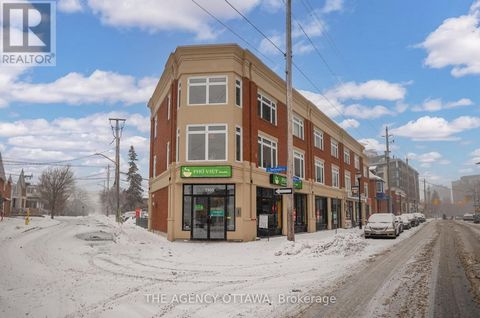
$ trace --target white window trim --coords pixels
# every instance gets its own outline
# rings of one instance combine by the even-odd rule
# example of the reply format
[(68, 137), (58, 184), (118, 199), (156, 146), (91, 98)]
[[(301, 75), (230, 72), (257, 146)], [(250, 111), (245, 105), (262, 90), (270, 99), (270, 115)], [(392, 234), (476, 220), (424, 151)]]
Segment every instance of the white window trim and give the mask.
[(156, 114), (154, 118), (154, 139), (158, 138), (157, 137), (158, 123), (158, 115)]
[[(340, 170), (338, 166), (332, 165), (332, 169), (331, 167), (332, 173), (332, 187), (335, 188), (339, 189), (340, 187)], [(336, 171), (338, 176), (338, 183), (335, 187), (334, 182), (334, 171)]]
[[(293, 115), (293, 124), (292, 122), (293, 132), (294, 136), (302, 140), (304, 140), (304, 119), (297, 115)], [(299, 125), (301, 129), (300, 134), (302, 135), (300, 136), (295, 135), (295, 130), (294, 128), (295, 124)]]
[[(241, 126), (236, 126), (235, 129), (235, 161), (238, 162), (242, 162), (243, 160), (243, 130)], [(236, 154), (237, 148), (238, 145), (236, 143), (237, 139), (237, 135), (240, 135), (240, 160), (237, 160)], [(236, 130), (239, 129), (239, 131)]]
[[(351, 162), (351, 153), (349, 149), (345, 147), (344, 148), (344, 162), (348, 164), (349, 166)], [(347, 159), (348, 157), (348, 161)]]
[[(324, 185), (325, 183), (325, 164), (323, 160), (319, 159), (316, 158), (314, 163), (315, 171), (315, 183)], [(323, 172), (322, 177), (322, 181), (320, 182), (318, 181), (317, 168), (321, 168)]]
[[(277, 126), (278, 116), (278, 114), (277, 101), (271, 97), (267, 94), (260, 91), (258, 91), (257, 94), (257, 104), (258, 106), (259, 97), (260, 99), (261, 104), (262, 102), (261, 97), (263, 97), (269, 100), (270, 102), (270, 107), (275, 109), (275, 121), (273, 124), (272, 122), (267, 120), (262, 117), (262, 110), (260, 110), (260, 117), (261, 119), (274, 125)], [(258, 95), (260, 95), (260, 97), (259, 96)]]
[[(338, 141), (332, 138), (331, 141), (331, 156), (333, 156), (333, 157), (338, 159), (339, 157), (339, 145)], [(334, 143), (336, 146), (336, 156), (333, 152), (334, 146), (333, 148)]]
[(177, 91), (177, 109), (181, 108), (180, 107), (181, 97), (181, 89), (182, 87), (180, 79), (178, 80)]
[(296, 158), (301, 159), (302, 163), (302, 168), (301, 170), (303, 175), (301, 176), (295, 176), (295, 164), (294, 167), (294, 176), (301, 179), (305, 179), (305, 153), (302, 151), (295, 149), (293, 151), (293, 155), (294, 163)]
[[(236, 77), (235, 80), (235, 105), (238, 107), (242, 108), (243, 106), (243, 83), (240, 77)], [(239, 88), (240, 88), (240, 105), (237, 104), (236, 97), (236, 89)], [(238, 80), (239, 84), (237, 82)]]
[(168, 94), (167, 99), (167, 120), (170, 120), (171, 114), (171, 96), (172, 95)]
[[(228, 124), (224, 123), (212, 123), (208, 124), (195, 124), (187, 125), (186, 128), (186, 161), (189, 162), (223, 162), (228, 161)], [(225, 132), (226, 136), (225, 141), (225, 159), (219, 160), (209, 160), (208, 157), (208, 138), (206, 139), (205, 148), (205, 159), (201, 160), (190, 160), (188, 156), (189, 136), (190, 132), (187, 130), (191, 127), (203, 126), (207, 128), (206, 129), (203, 133), (207, 133), (208, 131), (208, 127), (213, 126), (223, 126), (221, 125), (225, 126)], [(191, 133), (195, 135), (195, 132)]]
[(177, 128), (176, 137), (176, 146), (175, 151), (176, 149), (176, 161), (178, 164), (179, 160), (179, 158), (180, 150), (179, 152), (180, 146), (179, 147), (180, 137), (180, 128)]
[[(322, 150), (324, 149), (324, 132), (319, 129), (315, 127), (314, 130), (314, 147), (315, 147)], [(320, 147), (317, 145), (315, 145), (315, 141), (317, 136), (320, 138), (321, 142)]]
[[(352, 177), (351, 172), (350, 172), (346, 170), (345, 173), (345, 189), (350, 196), (351, 196), (352, 192)], [(347, 181), (348, 179), (348, 183)], [(349, 188), (348, 186), (349, 184)]]
[(154, 155), (153, 160), (153, 177), (156, 177), (156, 160), (157, 162), (156, 158), (156, 155)]
[[(226, 75), (214, 75), (210, 76), (201, 76), (189, 77), (187, 80), (187, 105), (190, 106), (196, 106), (217, 105), (227, 105), (228, 103), (228, 76)], [(225, 84), (226, 88), (225, 95), (226, 93), (225, 103), (209, 103), (209, 88), (208, 90), (209, 83), (209, 79), (213, 79), (211, 78), (225, 78)], [(190, 101), (190, 96), (189, 92), (190, 90), (190, 86), (203, 86), (205, 85), (206, 87), (206, 97), (205, 104), (191, 104)], [(192, 79), (206, 79), (206, 83), (204, 84), (196, 84), (198, 83), (191, 84), (190, 81)]]
[(354, 154), (354, 165), (355, 169), (360, 170), (360, 159), (358, 155), (356, 154)]
[(168, 141), (166, 145), (166, 168), (167, 170), (170, 164), (170, 142)]
[[(278, 141), (270, 138), (266, 136), (259, 133), (257, 137), (257, 148), (258, 146), (258, 138), (265, 139), (269, 141), (272, 145), (275, 144), (275, 164), (278, 165)], [(266, 167), (259, 166), (259, 168), (265, 169), (266, 171)], [(263, 150), (263, 140), (261, 149)], [(263, 164), (262, 160), (260, 160), (262, 163)], [(257, 155), (260, 156), (260, 154)]]

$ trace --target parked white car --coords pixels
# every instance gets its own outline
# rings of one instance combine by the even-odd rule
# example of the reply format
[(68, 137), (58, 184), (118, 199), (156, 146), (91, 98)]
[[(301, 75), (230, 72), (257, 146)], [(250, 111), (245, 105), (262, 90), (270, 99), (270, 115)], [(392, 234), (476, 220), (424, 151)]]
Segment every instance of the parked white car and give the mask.
[(375, 213), (370, 216), (364, 230), (365, 238), (374, 237), (374, 236), (383, 237), (389, 237), (396, 238), (399, 234), (399, 223), (394, 214), (388, 213)]
[(413, 218), (409, 217), (409, 215), (407, 214), (403, 214), (399, 216), (402, 220), (403, 224), (403, 229), (410, 229), (412, 226)]

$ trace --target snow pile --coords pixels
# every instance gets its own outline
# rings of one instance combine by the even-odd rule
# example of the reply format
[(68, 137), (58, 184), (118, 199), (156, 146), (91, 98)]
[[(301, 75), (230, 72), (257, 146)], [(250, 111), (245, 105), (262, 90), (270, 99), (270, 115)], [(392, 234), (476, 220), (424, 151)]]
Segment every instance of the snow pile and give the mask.
[(295, 242), (285, 242), (282, 247), (273, 254), (276, 256), (284, 255), (289, 256), (289, 255), (310, 254), (314, 256), (331, 255), (340, 255), (347, 256), (364, 250), (367, 245), (367, 243), (363, 237), (358, 233), (347, 232), (343, 233), (339, 233), (334, 236), (321, 241), (314, 241), (310, 240)]

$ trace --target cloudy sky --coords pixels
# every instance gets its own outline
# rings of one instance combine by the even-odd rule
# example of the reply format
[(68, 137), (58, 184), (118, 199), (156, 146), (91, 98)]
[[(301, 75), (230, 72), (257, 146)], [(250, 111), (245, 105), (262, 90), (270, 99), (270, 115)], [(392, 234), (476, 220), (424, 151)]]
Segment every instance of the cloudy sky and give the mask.
[[(293, 0), (294, 83), (296, 88), (369, 148), (384, 151), (384, 127), (388, 125), (394, 138), (393, 155), (404, 158), (408, 156), (421, 175), (433, 183), (448, 184), (459, 176), (480, 172), (474, 163), (480, 161), (480, 26), (480, 1), (462, 0), (411, 0), (395, 1), (373, 0)], [(113, 138), (108, 118), (115, 116), (128, 118), (122, 139), (124, 164), (128, 145), (134, 145), (138, 151), (142, 176), (147, 176), (149, 125), (147, 103), (168, 56), (179, 45), (210, 43), (237, 43), (249, 49), (279, 74), (283, 74), (284, 62), (281, 52), (284, 48), (285, 13), (283, 0), (229, 0), (231, 4), (271, 40), (266, 39), (226, 2), (221, 0), (59, 0), (57, 8), (57, 67), (24, 68), (0, 66), (0, 150), (5, 160), (7, 173), (18, 174), (20, 166), (10, 164), (14, 161), (48, 162), (75, 159), (100, 151), (113, 158)], [(81, 185), (93, 190), (101, 187), (107, 161), (97, 156), (72, 161)], [(26, 173), (38, 176), (42, 166), (25, 166)], [(199, 7), (204, 7), (212, 16)]]

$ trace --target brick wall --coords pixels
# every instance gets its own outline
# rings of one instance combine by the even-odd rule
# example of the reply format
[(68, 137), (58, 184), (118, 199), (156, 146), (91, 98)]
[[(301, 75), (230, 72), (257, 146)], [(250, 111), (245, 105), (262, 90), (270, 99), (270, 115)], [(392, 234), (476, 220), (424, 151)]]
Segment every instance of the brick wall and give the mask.
[(168, 205), (168, 186), (157, 191), (152, 193), (152, 207), (151, 224), (151, 228), (156, 231), (167, 232)]

